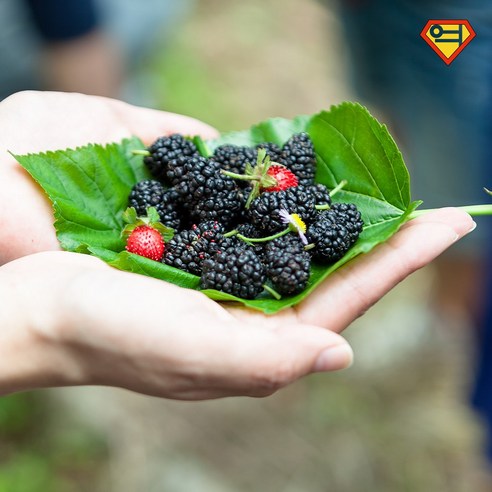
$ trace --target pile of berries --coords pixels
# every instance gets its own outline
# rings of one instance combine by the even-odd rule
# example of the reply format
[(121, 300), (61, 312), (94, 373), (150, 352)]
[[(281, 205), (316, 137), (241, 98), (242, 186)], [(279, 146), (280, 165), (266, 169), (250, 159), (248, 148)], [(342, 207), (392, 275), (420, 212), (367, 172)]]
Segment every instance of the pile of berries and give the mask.
[[(136, 152), (144, 155), (144, 162), (154, 179), (138, 182), (130, 192), (128, 205), (136, 210), (134, 216), (152, 216), (162, 225), (174, 229), (174, 237), (165, 243), (151, 244), (149, 228), (153, 227), (152, 221), (139, 219), (127, 232), (127, 250), (153, 259), (201, 277), (201, 288), (219, 290), (246, 299), (254, 299), (265, 289), (275, 296), (296, 294), (305, 289), (309, 281), (311, 261), (328, 264), (338, 261), (356, 241), (363, 227), (362, 217), (354, 204), (332, 203), (333, 192), (315, 183), (316, 157), (312, 142), (305, 132), (293, 135), (282, 147), (266, 142), (254, 147), (227, 145), (219, 146), (209, 158), (201, 156), (193, 142), (178, 134), (159, 138), (144, 151)], [(146, 234), (142, 241), (138, 241), (138, 234)]]

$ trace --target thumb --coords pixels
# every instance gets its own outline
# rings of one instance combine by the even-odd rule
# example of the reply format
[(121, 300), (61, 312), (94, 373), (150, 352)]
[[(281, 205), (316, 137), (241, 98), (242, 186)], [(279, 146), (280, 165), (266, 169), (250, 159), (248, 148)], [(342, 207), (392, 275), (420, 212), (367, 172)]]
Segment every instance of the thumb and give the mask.
[(351, 348), (344, 338), (333, 332), (317, 326), (296, 324), (283, 326), (272, 331), (261, 328), (248, 328), (237, 332), (241, 338), (232, 345), (233, 350), (228, 351), (227, 359), (221, 361), (221, 365), (226, 364), (227, 370), (222, 366), (222, 374), (227, 374), (228, 383), (223, 386), (232, 389), (232, 394), (241, 394), (251, 396), (266, 396), (312, 372), (331, 371), (339, 370), (350, 366), (353, 359), (353, 353)]

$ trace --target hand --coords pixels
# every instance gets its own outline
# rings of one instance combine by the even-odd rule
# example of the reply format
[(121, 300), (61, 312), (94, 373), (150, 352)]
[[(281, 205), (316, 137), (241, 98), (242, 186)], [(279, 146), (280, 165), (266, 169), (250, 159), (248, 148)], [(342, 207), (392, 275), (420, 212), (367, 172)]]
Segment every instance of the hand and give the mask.
[(332, 275), (302, 303), (275, 316), (268, 316), (247, 309), (217, 304), (198, 292), (180, 288), (162, 281), (115, 270), (93, 257), (61, 252), (48, 252), (24, 257), (0, 268), (0, 297), (4, 302), (0, 316), (0, 324), (9, 328), (0, 332), (0, 393), (47, 386), (87, 384), (110, 385), (161, 397), (192, 400), (237, 395), (265, 396), (309, 373), (339, 369), (351, 364), (351, 349), (337, 332), (342, 330), (409, 274), (428, 263), (457, 240), (472, 230), (474, 224), (468, 215), (455, 209), (442, 209), (422, 216), (408, 223), (388, 242), (380, 245), (369, 254), (358, 257)]
[(22, 92), (8, 98), (0, 103), (0, 181), (2, 185), (0, 196), (0, 226), (0, 265), (15, 258), (35, 252), (60, 249), (54, 231), (52, 208), (47, 198), (37, 185), (9, 153), (22, 154), (77, 147), (89, 143), (110, 143), (134, 135), (138, 136), (148, 145), (158, 136), (175, 132), (212, 138), (218, 134), (215, 130), (202, 122), (180, 115), (132, 106), (122, 102), (106, 98), (72, 93)]

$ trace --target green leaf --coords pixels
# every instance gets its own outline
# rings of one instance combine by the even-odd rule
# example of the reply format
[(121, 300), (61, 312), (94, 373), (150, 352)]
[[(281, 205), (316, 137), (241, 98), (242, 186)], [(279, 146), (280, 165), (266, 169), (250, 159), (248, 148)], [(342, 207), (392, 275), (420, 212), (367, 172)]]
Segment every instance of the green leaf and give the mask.
[(120, 234), (124, 226), (123, 213), (127, 206), (129, 193), (135, 183), (149, 177), (148, 171), (142, 165), (142, 158), (131, 154), (132, 149), (143, 148), (143, 144), (137, 137), (105, 146), (99, 145), (88, 145), (80, 148), (20, 156), (14, 156), (18, 161), (42, 187), (52, 202), (55, 214), (57, 235), (63, 249), (74, 252), (82, 243), (102, 247), (120, 252), (125, 246)]
[(248, 146), (255, 146), (264, 142), (271, 142), (281, 146), (292, 134), (305, 131), (311, 117), (303, 115), (290, 120), (281, 118), (273, 118), (255, 125), (248, 130), (227, 133), (215, 140), (207, 142), (207, 147), (212, 153), (219, 146), (229, 144)]
[[(312, 118), (307, 130), (315, 144), (318, 161), (317, 180), (330, 188), (334, 188), (341, 180), (346, 179), (347, 183), (340, 194), (347, 193), (347, 199), (354, 193), (367, 198), (364, 202), (375, 214), (374, 221), (379, 222), (380, 216), (384, 211), (391, 216), (398, 216), (409, 207), (410, 199), (410, 178), (401, 154), (386, 128), (374, 119), (364, 107), (354, 103), (343, 103), (328, 111), (324, 111)], [(372, 219), (372, 212), (367, 218)]]
[[(212, 141), (204, 142), (198, 138), (193, 139), (202, 153), (208, 155), (221, 145), (228, 144), (252, 146), (268, 141), (282, 146), (293, 133), (308, 132), (314, 144), (318, 163), (316, 180), (331, 189), (344, 180), (348, 181), (336, 195), (336, 201), (355, 203), (361, 212), (365, 227), (357, 242), (340, 261), (332, 265), (313, 265), (311, 277), (305, 292), (277, 300), (265, 291), (256, 300), (246, 300), (213, 290), (203, 290), (204, 294), (218, 301), (233, 301), (267, 313), (273, 313), (298, 303), (317, 287), (327, 276), (358, 255), (365, 253), (391, 237), (409, 217), (420, 202), (410, 203), (410, 179), (400, 152), (385, 127), (375, 120), (364, 107), (354, 103), (344, 103), (312, 116), (300, 116), (291, 120), (275, 118), (260, 123), (245, 131), (228, 133)], [(92, 145), (76, 149), (16, 157), (45, 190), (52, 202), (55, 210), (57, 235), (64, 249), (95, 255), (116, 268), (164, 280), (185, 288), (199, 289), (199, 277), (146, 258), (126, 252), (120, 234), (124, 224), (123, 213), (127, 206), (129, 191), (138, 181), (150, 178), (141, 157), (132, 154), (132, 150), (144, 148), (142, 142), (135, 138), (106, 146)]]
[(172, 283), (181, 287), (193, 289), (198, 289), (200, 278), (191, 274), (164, 264), (135, 254), (122, 251), (113, 258), (108, 261), (109, 264), (119, 269), (149, 276)]

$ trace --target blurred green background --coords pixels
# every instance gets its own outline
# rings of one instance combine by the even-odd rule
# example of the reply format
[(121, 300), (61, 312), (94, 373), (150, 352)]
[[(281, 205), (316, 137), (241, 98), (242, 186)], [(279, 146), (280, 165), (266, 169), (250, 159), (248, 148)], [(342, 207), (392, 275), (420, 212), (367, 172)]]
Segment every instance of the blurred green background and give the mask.
[[(462, 492), (491, 490), (481, 452), (481, 428), (467, 405), (469, 376), (473, 361), (470, 329), (466, 319), (438, 320), (427, 305), (434, 277), (432, 266), (406, 281), (345, 333), (355, 349), (355, 366), (338, 374), (312, 376), (265, 400), (239, 398), (213, 402), (185, 403), (159, 400), (108, 388), (56, 389), (0, 398), (0, 492), (133, 492), (139, 490), (150, 492), (367, 492)], [(165, 46), (158, 44), (142, 65), (138, 75), (146, 90), (145, 99), (152, 100), (156, 107), (197, 117), (224, 131), (242, 129), (265, 118), (315, 112), (343, 100), (354, 98), (347, 83), (347, 56), (335, 13), (312, 0), (233, 1), (209, 0), (199, 3)]]

